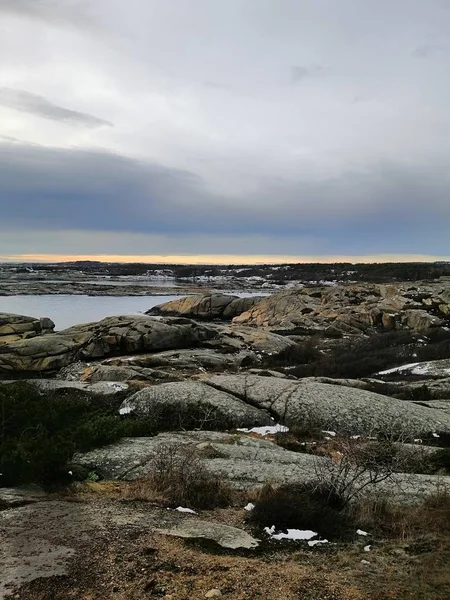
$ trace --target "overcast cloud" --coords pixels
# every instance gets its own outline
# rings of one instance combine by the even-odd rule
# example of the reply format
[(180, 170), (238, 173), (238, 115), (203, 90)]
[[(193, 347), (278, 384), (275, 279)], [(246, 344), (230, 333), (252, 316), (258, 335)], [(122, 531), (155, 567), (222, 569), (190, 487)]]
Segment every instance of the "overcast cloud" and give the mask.
[(445, 0), (366, 0), (309, 0), (230, 0), (221, 3), (208, 0), (90, 0), (1, 0), (0, 7), (2, 69), (0, 75), (0, 255), (37, 253), (74, 254), (135, 253), (343, 255), (386, 254), (424, 254), (450, 256), (450, 113), (450, 3)]

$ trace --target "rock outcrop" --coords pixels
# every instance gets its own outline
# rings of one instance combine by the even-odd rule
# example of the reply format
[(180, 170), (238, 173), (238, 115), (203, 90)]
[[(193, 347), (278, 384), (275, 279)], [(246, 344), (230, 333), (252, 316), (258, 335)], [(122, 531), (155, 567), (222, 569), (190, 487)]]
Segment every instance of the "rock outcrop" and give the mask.
[(232, 295), (218, 293), (200, 294), (184, 297), (156, 306), (145, 313), (151, 315), (174, 316), (182, 316), (202, 320), (206, 320), (210, 321), (219, 319), (230, 320), (255, 306), (264, 297), (260, 296), (247, 297), (243, 298)]
[(57, 333), (20, 340), (0, 346), (0, 373), (23, 372), (47, 372), (56, 371), (76, 360), (93, 360), (109, 356), (129, 354), (137, 352), (155, 352), (178, 348), (194, 347), (217, 336), (216, 330), (186, 319), (174, 319), (162, 320), (144, 316), (107, 317), (101, 321), (72, 327)]
[[(122, 362), (118, 360), (113, 365), (134, 369), (138, 379), (144, 379), (152, 373), (142, 371), (143, 368), (201, 369), (206, 368), (223, 370), (243, 366), (259, 365), (263, 355), (275, 356), (295, 345), (292, 340), (269, 331), (200, 323), (186, 318), (157, 318), (146, 316), (107, 317), (100, 321), (72, 327), (57, 333), (20, 340), (0, 345), (0, 376), (16, 372), (29, 373), (44, 373), (55, 372), (77, 361), (94, 361), (109, 357), (121, 357), (137, 354), (141, 356)], [(105, 380), (112, 380), (104, 368)], [(123, 370), (120, 380), (128, 380)], [(129, 369), (130, 378), (136, 378)], [(99, 371), (97, 381), (101, 380)]]
[(290, 426), (308, 426), (334, 430), (339, 433), (353, 435), (366, 435), (387, 434), (404, 438), (418, 437), (438, 431), (450, 433), (450, 419), (447, 413), (357, 388), (321, 383), (288, 380), (280, 378), (251, 375), (216, 375), (204, 379), (207, 383), (256, 407), (267, 410), (276, 419)]
[(38, 318), (7, 313), (0, 313), (0, 345), (7, 344), (24, 339), (29, 339), (34, 337), (52, 332), (56, 325), (48, 317)]
[(373, 328), (389, 330), (407, 328), (420, 331), (433, 327), (444, 325), (450, 313), (450, 289), (447, 282), (419, 285), (405, 284), (377, 285), (373, 284), (344, 285), (320, 288), (304, 288), (285, 291), (263, 299), (255, 306), (233, 319), (233, 323), (311, 333), (317, 331), (349, 333), (359, 333)]
[(169, 408), (171, 413), (178, 415), (177, 423), (179, 427), (187, 427), (187, 421), (195, 416), (199, 427), (216, 430), (226, 430), (236, 428), (246, 428), (256, 426), (270, 425), (272, 420), (269, 414), (264, 410), (258, 409), (243, 401), (228, 394), (215, 389), (201, 382), (193, 381), (166, 383), (149, 387), (137, 392), (125, 400), (120, 408), (122, 412), (140, 416), (167, 414)]

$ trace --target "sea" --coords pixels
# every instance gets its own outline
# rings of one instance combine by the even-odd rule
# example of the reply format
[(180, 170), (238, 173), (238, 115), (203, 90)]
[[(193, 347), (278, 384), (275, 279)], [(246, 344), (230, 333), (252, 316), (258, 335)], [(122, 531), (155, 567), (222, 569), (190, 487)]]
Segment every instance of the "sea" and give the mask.
[[(0, 313), (11, 313), (36, 317), (49, 317), (55, 322), (55, 330), (62, 330), (75, 325), (100, 320), (108, 316), (144, 314), (144, 312), (157, 305), (174, 300), (187, 294), (176, 295), (153, 296), (98, 296), (76, 295), (22, 295), (0, 296)], [(258, 294), (228, 292), (243, 297), (251, 296)]]

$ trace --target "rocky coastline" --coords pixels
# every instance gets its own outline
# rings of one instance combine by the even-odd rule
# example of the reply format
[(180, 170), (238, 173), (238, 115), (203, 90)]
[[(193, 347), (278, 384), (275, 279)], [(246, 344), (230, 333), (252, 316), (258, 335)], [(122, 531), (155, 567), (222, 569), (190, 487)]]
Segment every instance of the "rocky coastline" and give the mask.
[[(241, 498), (260, 498), (268, 486), (306, 486), (321, 473), (335, 473), (347, 458), (346, 449), (389, 448), (389, 455), (358, 474), (356, 463), (347, 468), (358, 483), (357, 502), (368, 501), (374, 494), (404, 507), (418, 505), (430, 496), (450, 489), (450, 471), (432, 462), (446, 450), (450, 436), (450, 356), (448, 345), (450, 322), (450, 287), (447, 281), (436, 282), (318, 286), (286, 290), (267, 297), (241, 298), (219, 292), (197, 293), (157, 306), (144, 315), (111, 317), (55, 332), (51, 318), (0, 314), (0, 395), (20, 394), (25, 379), (26, 394), (44, 403), (50, 397), (55, 406), (82, 406), (98, 418), (96, 406), (105, 411), (101, 427), (109, 427), (91, 446), (77, 446), (65, 469), (66, 477), (100, 480), (100, 489), (138, 490), (155, 476), (155, 464), (169, 448), (174, 457), (187, 452), (191, 462), (201, 460), (202, 470)], [(110, 498), (107, 510), (117, 522), (156, 535), (213, 540), (229, 550), (257, 548), (262, 539), (244, 525), (235, 528), (187, 514), (165, 519), (156, 507), (146, 523), (135, 506), (126, 517)], [(45, 523), (60, 511), (72, 515), (70, 504), (39, 489), (0, 484), (0, 524), (12, 549), (14, 524), (26, 513), (30, 519)], [(80, 550), (71, 535), (68, 554), (43, 565), (39, 562), (51, 543), (41, 527), (20, 531), (25, 544), (31, 544), (32, 565), (17, 574), (14, 561), (24, 559), (24, 547), (15, 547), (13, 560), (0, 560), (12, 586), (65, 573)], [(387, 367), (364, 377), (322, 376), (319, 367), (332, 357), (346, 356), (349, 348), (377, 342), (387, 340), (396, 353)], [(14, 478), (14, 471), (4, 464), (1, 477)], [(302, 366), (313, 370), (310, 376), (297, 375)], [(109, 429), (117, 427), (125, 434), (111, 436)], [(387, 462), (386, 476), (374, 477)], [(106, 527), (98, 514), (94, 528)], [(416, 363), (407, 361), (419, 351)], [(9, 590), (0, 586), (0, 597)], [(88, 420), (83, 431), (90, 431)]]

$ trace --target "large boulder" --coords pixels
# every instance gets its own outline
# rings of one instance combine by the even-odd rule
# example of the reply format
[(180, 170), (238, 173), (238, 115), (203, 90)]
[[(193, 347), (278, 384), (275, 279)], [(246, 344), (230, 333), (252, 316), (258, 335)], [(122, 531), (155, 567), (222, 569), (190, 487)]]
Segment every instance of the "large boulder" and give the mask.
[(55, 325), (48, 317), (39, 318), (7, 313), (0, 313), (0, 345), (6, 344), (24, 339), (28, 339), (40, 335), (52, 332)]
[(220, 429), (224, 430), (241, 427), (246, 428), (256, 425), (269, 425), (273, 421), (266, 410), (256, 408), (233, 396), (215, 389), (203, 383), (194, 381), (165, 383), (140, 390), (125, 400), (120, 408), (122, 412), (140, 416), (155, 416), (169, 414), (176, 415), (177, 425), (183, 428), (201, 427), (209, 429)]
[(315, 383), (252, 375), (237, 374), (209, 376), (205, 381), (220, 390), (235, 396), (256, 407), (268, 410), (275, 418), (291, 426), (305, 426), (318, 427), (352, 435), (369, 435), (384, 434), (406, 438), (418, 437), (440, 431), (450, 433), (450, 417), (445, 412), (421, 406), (361, 389), (323, 383)]
[(242, 298), (232, 295), (217, 293), (210, 294), (200, 294), (184, 297), (165, 303), (152, 308), (146, 314), (152, 315), (173, 316), (181, 316), (203, 320), (230, 319), (248, 310), (260, 301), (262, 297), (254, 297)]

